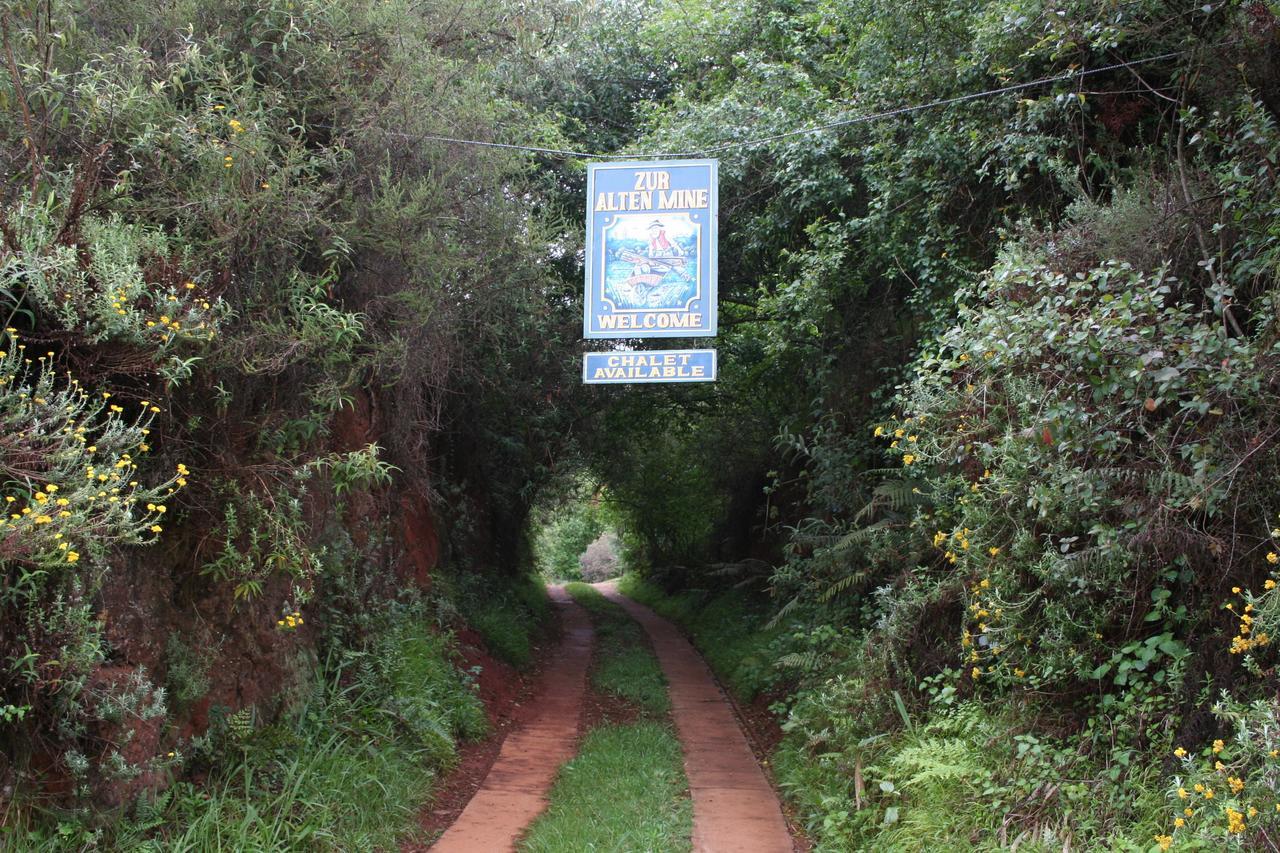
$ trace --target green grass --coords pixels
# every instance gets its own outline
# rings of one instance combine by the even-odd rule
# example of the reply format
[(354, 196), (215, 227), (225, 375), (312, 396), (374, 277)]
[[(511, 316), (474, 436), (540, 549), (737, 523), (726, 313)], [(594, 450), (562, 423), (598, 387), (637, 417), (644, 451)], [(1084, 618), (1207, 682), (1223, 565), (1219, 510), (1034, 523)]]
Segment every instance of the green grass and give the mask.
[(635, 706), (644, 713), (657, 716), (664, 715), (671, 709), (666, 682), (656, 658), (648, 646), (643, 628), (633, 621), (621, 607), (608, 600), (592, 587), (583, 583), (569, 583), (565, 589), (590, 613), (597, 636), (597, 657), (591, 675), (593, 685), (598, 691), (619, 697)]
[(717, 676), (740, 700), (749, 701), (769, 686), (775, 673), (770, 646), (784, 632), (783, 628), (763, 629), (768, 616), (741, 591), (733, 590), (714, 596), (697, 591), (669, 595), (635, 574), (627, 574), (619, 580), (619, 590), (632, 599), (645, 604), (686, 631)]
[(527, 669), (532, 661), (531, 629), (527, 622), (500, 604), (485, 606), (471, 615), (469, 621), (472, 627), (481, 634), (490, 653), (496, 657), (520, 669)]
[(547, 624), (550, 614), (550, 607), (543, 584), (528, 576), (498, 583), (491, 579), (478, 577), (465, 584), (460, 597), (460, 608), (466, 621), (482, 636), (491, 654), (521, 669), (527, 669), (532, 661), (532, 640)]
[(479, 698), (451, 662), (450, 639), (430, 631), (420, 613), (391, 608), (382, 634), (361, 652), (348, 652), (315, 682), (308, 698), (282, 721), (255, 730), (248, 714), (218, 715), (205, 744), (189, 747), (182, 759), (193, 763), (215, 762), (203, 787), (184, 781), (141, 801), (115, 823), (96, 829), (69, 816), (32, 822), (0, 838), (0, 849), (10, 851), (68, 851), (86, 849), (194, 851), (311, 851), (392, 850), (417, 831), (417, 815), (438, 775), (454, 761), (456, 740), (481, 736), (488, 726)]
[(550, 808), (537, 820), (519, 848), (530, 853), (564, 853), (568, 851), (664, 851), (687, 851), (691, 849), (692, 807), (687, 795), (680, 744), (668, 726), (653, 721), (595, 729), (585, 737), (578, 756), (561, 768), (550, 796)]

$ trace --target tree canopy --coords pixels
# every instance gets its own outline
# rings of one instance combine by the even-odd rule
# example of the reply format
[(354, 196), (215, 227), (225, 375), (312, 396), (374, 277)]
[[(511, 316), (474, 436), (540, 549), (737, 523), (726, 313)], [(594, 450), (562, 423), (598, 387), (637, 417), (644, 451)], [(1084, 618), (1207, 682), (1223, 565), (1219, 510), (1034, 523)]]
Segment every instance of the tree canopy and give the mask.
[[(0, 235), (0, 488), (8, 507), (0, 527), (0, 776), (102, 839), (102, 815), (184, 776), (223, 766), (243, 711), (281, 719), (313, 670), (344, 686), (354, 660), (400, 652), (457, 709), (438, 732), (407, 711), (414, 742), (427, 751), (476, 725), (434, 635), (381, 624), (391, 603), (416, 624), (493, 626), (493, 642), (523, 660), (536, 607), (518, 577), (540, 560), (566, 566), (605, 523), (618, 526), (628, 566), (668, 593), (740, 596), (766, 626), (746, 679), (775, 701), (786, 735), (778, 777), (822, 850), (1031, 843), (1134, 850), (1177, 837), (1263, 845), (1280, 809), (1274, 775), (1277, 518), (1280, 44), (1271, 0), (1175, 4), (1154, 0), (532, 0), (515, 4), (386, 0), (141, 3), (14, 0), (0, 9), (0, 158), (5, 168)], [(580, 386), (585, 160), (565, 150), (606, 156), (712, 152), (720, 162), (720, 381), (699, 386)], [(392, 698), (410, 676), (372, 665), (359, 676)], [(1218, 803), (1182, 804), (1192, 786), (1218, 788)], [(199, 650), (241, 663), (221, 672)]]

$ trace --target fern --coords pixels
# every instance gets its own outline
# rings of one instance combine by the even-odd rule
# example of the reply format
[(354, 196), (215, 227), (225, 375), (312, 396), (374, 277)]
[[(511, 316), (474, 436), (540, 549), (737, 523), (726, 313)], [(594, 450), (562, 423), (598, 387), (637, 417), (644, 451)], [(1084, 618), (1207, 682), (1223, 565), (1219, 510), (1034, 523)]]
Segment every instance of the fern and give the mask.
[(1104, 558), (1112, 556), (1111, 549), (1094, 546), (1058, 556), (1060, 561), (1070, 567), (1075, 573), (1083, 574)]
[(1096, 469), (1099, 475), (1117, 481), (1139, 485), (1149, 494), (1155, 496), (1198, 493), (1205, 488), (1204, 484), (1191, 477), (1166, 468), (1152, 469), (1112, 467)]
[(865, 570), (860, 570), (851, 573), (833, 582), (819, 594), (819, 600), (826, 603), (863, 584), (869, 577), (869, 572)]
[(254, 732), (254, 710), (252, 706), (247, 706), (227, 716), (226, 720), (227, 730), (232, 740), (238, 744), (243, 745)]
[(757, 587), (766, 582), (775, 569), (771, 564), (761, 560), (752, 558), (747, 558), (740, 561), (725, 563), (711, 564), (708, 576), (737, 580), (733, 584), (733, 588), (738, 589)]
[(911, 480), (889, 480), (878, 485), (873, 492), (872, 504), (887, 505), (893, 512), (899, 512), (910, 507), (931, 504), (931, 496), (920, 489), (919, 483)]
[(776, 661), (776, 667), (784, 669), (794, 669), (809, 672), (818, 668), (825, 656), (816, 651), (807, 651), (785, 654)]
[(988, 772), (980, 760), (980, 754), (971, 742), (961, 738), (927, 736), (901, 749), (889, 760), (889, 766), (896, 776), (909, 776), (901, 785), (905, 788), (922, 788), (933, 791), (958, 783), (970, 785), (986, 777)]
[(873, 538), (876, 533), (888, 527), (888, 520), (881, 520), (870, 525), (853, 530), (835, 540), (829, 549), (831, 554), (842, 554), (856, 545), (862, 544)]
[(859, 471), (861, 477), (881, 477), (888, 478), (892, 477), (896, 478), (902, 476), (903, 472), (903, 468), (872, 468)]
[(172, 792), (169, 788), (149, 796), (143, 796), (138, 799), (135, 811), (135, 818), (131, 823), (129, 830), (141, 834), (145, 833), (162, 825), (165, 821), (165, 814), (172, 799)]
[(802, 601), (802, 596), (797, 595), (785, 603), (765, 624), (765, 629), (770, 630), (776, 627), (788, 616), (799, 607)]

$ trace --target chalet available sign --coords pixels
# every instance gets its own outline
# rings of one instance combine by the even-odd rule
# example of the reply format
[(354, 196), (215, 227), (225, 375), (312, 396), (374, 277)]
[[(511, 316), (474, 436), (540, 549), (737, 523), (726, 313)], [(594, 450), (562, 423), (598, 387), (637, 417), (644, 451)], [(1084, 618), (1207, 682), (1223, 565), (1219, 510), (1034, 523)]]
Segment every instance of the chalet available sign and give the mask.
[(716, 350), (664, 350), (656, 351), (585, 352), (583, 362), (583, 382), (589, 384), (709, 382), (716, 379), (717, 363)]
[(590, 339), (689, 337), (715, 336), (717, 320), (717, 231), (718, 225), (717, 162), (713, 160), (667, 161), (588, 164), (587, 204), (586, 285), (584, 337)]

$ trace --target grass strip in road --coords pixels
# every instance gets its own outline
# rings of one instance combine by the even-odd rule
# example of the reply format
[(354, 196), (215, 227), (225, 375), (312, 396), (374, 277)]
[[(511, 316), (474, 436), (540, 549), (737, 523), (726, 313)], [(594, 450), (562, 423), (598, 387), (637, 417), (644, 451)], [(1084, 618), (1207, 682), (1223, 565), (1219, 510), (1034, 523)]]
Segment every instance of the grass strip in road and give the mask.
[(687, 851), (691, 849), (692, 815), (680, 744), (668, 724), (648, 721), (625, 725), (597, 727), (584, 738), (578, 756), (562, 767), (550, 796), (550, 807), (534, 825), (519, 848), (527, 853), (563, 853), (567, 851), (612, 851), (634, 853), (645, 851)]
[(620, 578), (617, 589), (628, 597), (646, 605), (684, 630), (720, 680), (739, 701), (748, 702), (769, 688), (777, 672), (774, 666), (775, 654), (772, 648), (774, 641), (787, 630), (784, 626), (766, 627), (769, 612), (739, 589), (713, 595), (706, 591), (693, 590), (670, 594), (632, 572)]
[(630, 853), (649, 851), (686, 851), (691, 850), (692, 812), (681, 746), (667, 717), (671, 708), (665, 678), (643, 630), (621, 607), (609, 601), (588, 584), (572, 583), (565, 588), (589, 613), (596, 631), (597, 645), (591, 675), (593, 691), (617, 698), (639, 718), (636, 722), (598, 726), (585, 735), (576, 758), (562, 766), (550, 794), (550, 807), (531, 828), (519, 848), (526, 853), (562, 853), (566, 851), (612, 851)]
[(565, 589), (589, 612), (597, 634), (597, 656), (591, 675), (593, 687), (599, 692), (615, 696), (635, 706), (642, 715), (663, 716), (670, 711), (670, 703), (665, 680), (658, 661), (650, 649), (643, 629), (621, 607), (607, 599), (591, 586), (583, 583), (569, 583)]

